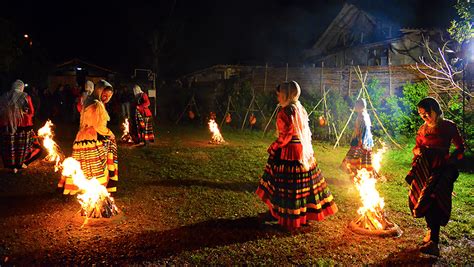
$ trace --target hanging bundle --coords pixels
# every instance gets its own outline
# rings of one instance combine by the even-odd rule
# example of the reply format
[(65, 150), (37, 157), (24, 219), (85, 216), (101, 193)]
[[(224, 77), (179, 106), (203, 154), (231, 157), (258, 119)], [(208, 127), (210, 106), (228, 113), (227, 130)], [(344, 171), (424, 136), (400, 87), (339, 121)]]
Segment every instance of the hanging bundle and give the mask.
[(229, 113), (227, 113), (225, 119), (226, 124), (230, 124), (232, 121), (231, 114)]
[(257, 121), (256, 117), (253, 113), (250, 115), (249, 122), (251, 126), (254, 126), (255, 125)]
[(190, 111), (189, 109), (188, 114), (189, 119), (193, 120), (195, 118), (195, 114), (191, 109)]
[(320, 116), (319, 117), (319, 124), (322, 128), (322, 126), (326, 126), (327, 125), (327, 121), (325, 117), (322, 115)]

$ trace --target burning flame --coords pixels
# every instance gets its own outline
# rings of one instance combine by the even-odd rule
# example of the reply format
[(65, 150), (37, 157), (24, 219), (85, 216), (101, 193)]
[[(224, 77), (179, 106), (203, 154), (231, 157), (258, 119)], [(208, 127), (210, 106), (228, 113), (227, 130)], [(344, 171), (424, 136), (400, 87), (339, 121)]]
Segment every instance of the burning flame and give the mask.
[(88, 217), (110, 217), (118, 213), (118, 210), (114, 202), (114, 200), (110, 195), (105, 186), (101, 185), (97, 179), (87, 179), (81, 169), (80, 163), (72, 157), (67, 157), (62, 164), (62, 175), (71, 177), (73, 179), (73, 183), (78, 186), (79, 190), (83, 192), (78, 195), (78, 199), (81, 205), (83, 213), (86, 217), (86, 222)]
[(133, 141), (130, 135), (130, 126), (128, 118), (125, 118), (125, 120), (122, 124), (123, 130), (123, 135), (122, 133), (121, 139), (122, 141), (128, 143), (132, 143)]
[(38, 130), (38, 135), (43, 138), (43, 146), (47, 149), (48, 153), (48, 155), (44, 159), (51, 162), (55, 162), (55, 171), (59, 170), (60, 165), (59, 161), (61, 160), (62, 155), (60, 151), (59, 147), (53, 139), (53, 133), (51, 129), (53, 125), (53, 123), (49, 120), (48, 120), (43, 127)]
[[(364, 168), (358, 171), (354, 181), (362, 202), (362, 207), (358, 208), (358, 212), (361, 216), (358, 221), (364, 229), (385, 229), (389, 222), (385, 218), (383, 209), (385, 204), (383, 198), (381, 198), (376, 188), (377, 179), (374, 177), (375, 173)], [(382, 157), (387, 149), (383, 143), (383, 147), (374, 154), (372, 164), (376, 173), (380, 170)]]
[(224, 142), (226, 142), (225, 141), (220, 132), (217, 124), (214, 119), (210, 119), (208, 123), (209, 127), (210, 132), (211, 130), (212, 135), (210, 143), (216, 144), (220, 144)]

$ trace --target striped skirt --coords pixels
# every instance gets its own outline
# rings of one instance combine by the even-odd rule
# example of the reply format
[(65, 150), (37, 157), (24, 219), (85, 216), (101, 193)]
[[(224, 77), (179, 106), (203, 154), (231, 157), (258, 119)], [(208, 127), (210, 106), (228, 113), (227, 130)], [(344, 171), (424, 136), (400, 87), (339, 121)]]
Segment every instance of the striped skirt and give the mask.
[(154, 142), (154, 135), (153, 130), (152, 117), (147, 117), (143, 116), (138, 110), (135, 113), (135, 118), (137, 130), (137, 138), (136, 136), (137, 143), (144, 142)]
[(1, 150), (3, 163), (5, 168), (21, 168), (22, 164), (27, 164), (27, 165), (36, 159), (41, 155), (42, 148), (34, 131), (31, 127), (26, 127), (24, 128), (18, 128), (15, 134), (3, 133), (1, 136)]
[(279, 159), (279, 150), (275, 156), (270, 156), (265, 167), (264, 173), (260, 180), (256, 193), (263, 202), (268, 206), (270, 211), (274, 218), (278, 219), (279, 224), (289, 230), (297, 229), (311, 220), (322, 221), (325, 217), (337, 213), (337, 208), (332, 195), (320, 170), (315, 162), (309, 169), (305, 169), (303, 165), (297, 161), (288, 161)]
[(408, 196), (410, 210), (413, 216), (417, 218), (424, 217), (432, 206), (439, 210), (439, 220), (441, 225), (446, 225), (448, 222), (450, 217), (452, 206), (452, 194), (455, 180), (456, 180), (459, 174), (455, 166), (447, 165), (433, 170), (430, 166), (429, 160), (424, 155), (415, 157), (412, 168), (405, 179), (410, 185), (409, 198)]
[(364, 149), (359, 146), (351, 146), (342, 163), (342, 168), (348, 173), (349, 173), (352, 178), (356, 176), (358, 170), (365, 168), (369, 172), (373, 171), (372, 160), (372, 151)]
[[(83, 171), (86, 178), (91, 179), (97, 179), (103, 186), (107, 187), (108, 192), (117, 192), (118, 172), (118, 157), (116, 141), (104, 136), (98, 135), (98, 140), (87, 140), (75, 141), (73, 145), (73, 150), (72, 157), (80, 162), (82, 171)], [(64, 188), (64, 194), (76, 194), (79, 189), (73, 182), (72, 178), (63, 176), (58, 184), (58, 188)]]

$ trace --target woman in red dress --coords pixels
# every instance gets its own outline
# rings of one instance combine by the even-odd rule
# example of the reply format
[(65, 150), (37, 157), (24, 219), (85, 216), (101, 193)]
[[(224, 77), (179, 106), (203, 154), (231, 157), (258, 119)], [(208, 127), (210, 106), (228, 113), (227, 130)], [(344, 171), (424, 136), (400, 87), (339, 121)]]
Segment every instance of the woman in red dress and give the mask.
[(31, 98), (24, 90), (25, 84), (20, 80), (16, 80), (12, 85), (12, 89), (3, 95), (0, 99), (0, 129), (1, 151), (4, 167), (9, 168), (15, 173), (20, 169), (26, 168), (29, 164), (40, 156), (42, 149), (37, 137), (33, 129), (33, 119), (35, 111)]
[(268, 205), (269, 211), (261, 217), (267, 220), (278, 220), (279, 224), (289, 230), (293, 230), (307, 224), (309, 220), (322, 220), (326, 217), (337, 212), (337, 206), (314, 157), (307, 112), (298, 100), (301, 92), (300, 87), (295, 81), (281, 83), (276, 90), (277, 96), (280, 106), (277, 116), (277, 126), (279, 137), (268, 148), (269, 157), (263, 175), (260, 180), (256, 193), (263, 202)]
[[(424, 217), (427, 223), (428, 231), (423, 240), (423, 245), (419, 248), (422, 253), (439, 256), (439, 238), (440, 226), (444, 226), (448, 223), (451, 211), (453, 186), (459, 174), (455, 163), (462, 158), (465, 147), (463, 140), (459, 133), (457, 126), (453, 122), (443, 118), (443, 113), (438, 102), (434, 98), (428, 97), (419, 102), (417, 106), (420, 117), (426, 122), (419, 129), (416, 138), (416, 144), (413, 150), (414, 157), (412, 168), (406, 178), (406, 180), (411, 186), (409, 194), (409, 205), (412, 215), (417, 218)], [(456, 148), (452, 153), (449, 153), (452, 142)]]
[(134, 107), (134, 113), (135, 113), (133, 125), (134, 126), (131, 132), (132, 136), (134, 139), (135, 143), (140, 144), (146, 145), (150, 142), (154, 142), (154, 136), (152, 120), (152, 114), (149, 108), (150, 102), (147, 94), (143, 92), (139, 86), (135, 84), (133, 91), (135, 96)]

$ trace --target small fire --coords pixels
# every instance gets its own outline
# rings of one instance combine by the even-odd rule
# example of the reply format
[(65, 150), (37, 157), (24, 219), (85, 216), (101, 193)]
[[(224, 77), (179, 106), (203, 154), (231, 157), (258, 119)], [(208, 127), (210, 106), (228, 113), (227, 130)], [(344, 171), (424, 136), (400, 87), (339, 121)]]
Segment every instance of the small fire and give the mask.
[[(401, 235), (401, 229), (396, 225), (388, 220), (383, 209), (385, 204), (384, 198), (380, 197), (379, 193), (376, 188), (377, 181), (376, 176), (381, 167), (381, 162), (383, 155), (387, 150), (387, 149), (384, 143), (383, 147), (376, 152), (373, 156), (373, 165), (374, 171), (369, 171), (365, 168), (358, 170), (354, 181), (362, 202), (362, 206), (358, 210), (360, 217), (350, 224), (354, 231), (366, 234), (373, 232), (381, 233), (384, 235)], [(378, 232), (374, 230), (381, 230)]]
[(374, 155), (373, 153), (372, 163), (373, 169), (378, 173), (381, 168), (381, 162), (384, 154), (387, 150), (387, 146), (382, 141), (382, 148), (378, 150), (377, 151)]
[(123, 129), (123, 133), (121, 137), (121, 141), (125, 143), (133, 143), (133, 141), (129, 132), (130, 126), (128, 119), (129, 118), (125, 118), (125, 120), (122, 124)]
[(81, 169), (80, 163), (72, 157), (67, 157), (62, 164), (62, 175), (70, 177), (73, 179), (73, 183), (78, 186), (79, 190), (83, 192), (78, 194), (78, 198), (82, 208), (82, 213), (86, 218), (86, 222), (88, 218), (110, 217), (114, 215), (118, 214), (118, 210), (114, 202), (114, 200), (110, 195), (105, 186), (101, 185), (97, 179), (87, 179)]
[(212, 135), (211, 140), (209, 143), (216, 144), (220, 144), (225, 142), (225, 141), (220, 132), (217, 124), (214, 119), (210, 119), (208, 123), (209, 127), (210, 132), (211, 130)]
[(48, 153), (48, 155), (44, 159), (51, 162), (55, 162), (55, 171), (57, 171), (58, 170), (60, 165), (59, 161), (60, 161), (62, 157), (62, 153), (60, 151), (59, 147), (53, 139), (53, 133), (51, 129), (53, 125), (53, 123), (49, 120), (48, 120), (43, 127), (38, 130), (38, 135), (43, 138), (43, 146), (47, 149)]

